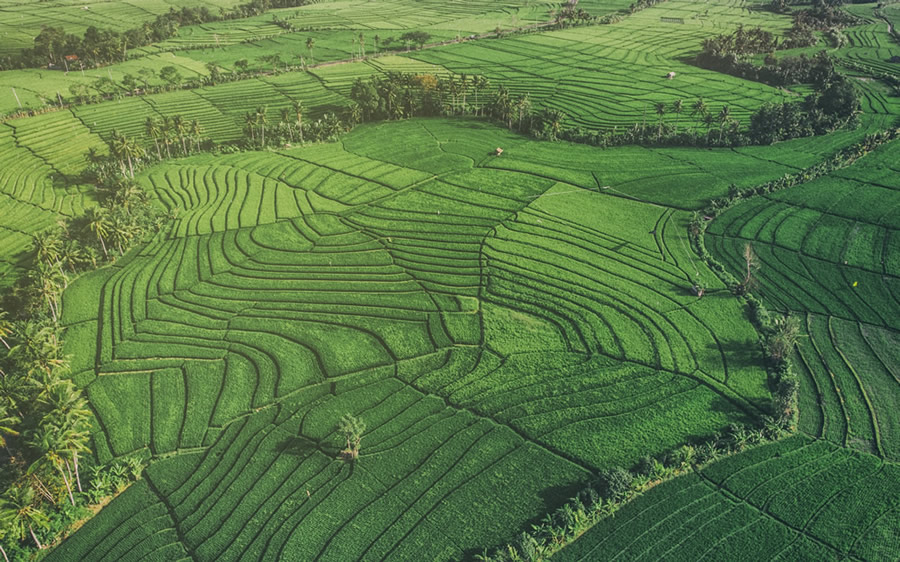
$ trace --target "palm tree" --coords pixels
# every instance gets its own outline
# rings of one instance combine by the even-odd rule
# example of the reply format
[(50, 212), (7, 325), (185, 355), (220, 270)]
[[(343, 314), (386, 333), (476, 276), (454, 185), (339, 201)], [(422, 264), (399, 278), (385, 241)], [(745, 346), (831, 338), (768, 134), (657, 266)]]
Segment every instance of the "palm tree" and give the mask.
[(267, 106), (261, 106), (256, 109), (257, 124), (259, 124), (261, 133), (261, 146), (265, 146), (265, 136), (266, 126), (268, 121), (266, 116), (267, 112)]
[(466, 73), (461, 73), (460, 78), (460, 84), (462, 99), (462, 109), (463, 113), (465, 113), (467, 93), (469, 82), (468, 77)]
[(723, 105), (720, 111), (718, 116), (718, 120), (720, 124), (720, 129), (719, 142), (721, 143), (726, 124), (730, 119), (731, 112), (728, 105)]
[(309, 37), (306, 41), (306, 47), (309, 53), (312, 64), (315, 64), (314, 56), (315, 38)]
[(249, 131), (251, 137), (251, 141), (255, 144), (255, 129), (257, 122), (257, 115), (251, 112), (247, 112), (244, 117), (245, 128)]
[(515, 105), (517, 113), (518, 121), (518, 127), (519, 131), (523, 131), (523, 124), (525, 117), (527, 117), (531, 109), (531, 102), (527, 93), (517, 101)]
[(707, 128), (706, 140), (709, 144), (709, 140), (711, 127), (715, 120), (715, 117), (710, 113), (708, 112), (703, 115), (703, 121)]
[(195, 119), (190, 122), (190, 133), (194, 140), (196, 145), (197, 152), (200, 152), (200, 140), (202, 132), (202, 127), (198, 120)]
[(303, 131), (302, 120), (304, 111), (304, 107), (302, 101), (297, 100), (292, 103), (292, 109), (296, 115), (297, 123), (297, 130), (299, 135), (299, 139), (302, 144), (303, 142)]
[[(680, 114), (683, 110), (683, 100), (679, 99), (673, 102), (672, 107), (672, 111), (677, 115), (675, 116), (680, 116)], [(676, 117), (675, 131), (677, 132), (678, 122)]]
[(280, 109), (280, 125), (287, 129), (291, 142), (293, 142), (294, 138), (294, 134), (293, 127), (291, 123), (293, 115), (291, 109), (286, 107)]
[(93, 232), (100, 242), (105, 256), (108, 260), (109, 255), (106, 247), (105, 240), (109, 233), (110, 224), (108, 215), (106, 209), (98, 206), (89, 208), (86, 214), (88, 228)]
[(158, 120), (152, 117), (147, 117), (144, 124), (145, 128), (145, 133), (152, 138), (155, 144), (159, 160), (162, 160), (161, 151), (158, 138), (161, 132), (160, 124)]
[(60, 253), (62, 249), (62, 241), (58, 232), (51, 230), (47, 230), (34, 234), (32, 238), (32, 244), (37, 260), (46, 264), (58, 263), (60, 260)]
[(112, 134), (112, 140), (110, 144), (111, 151), (120, 161), (124, 172), (125, 162), (127, 162), (131, 178), (134, 179), (134, 174), (133, 159), (140, 158), (143, 154), (143, 148), (137, 143), (135, 139), (120, 134), (114, 130)]
[(663, 102), (657, 102), (655, 105), (655, 110), (657, 115), (659, 119), (658, 132), (658, 137), (657, 141), (661, 140), (661, 135), (663, 124), (663, 118), (665, 114), (666, 110), (666, 104)]
[(183, 150), (183, 154), (187, 155), (187, 150), (185, 142), (185, 134), (187, 130), (187, 126), (183, 116), (179, 115), (175, 115), (172, 119), (172, 128), (174, 132), (180, 140)]
[(33, 270), (29, 273), (29, 277), (33, 280), (35, 293), (46, 304), (55, 323), (59, 319), (59, 296), (67, 284), (68, 279), (57, 264), (50, 265), (39, 262)]
[(378, 52), (379, 47), (380, 37), (377, 33), (373, 38), (374, 40), (374, 44), (375, 54), (379, 53)]
[(476, 76), (473, 80), (474, 91), (475, 97), (475, 104), (478, 108), (478, 95), (479, 91), (488, 88), (490, 83), (487, 77), (483, 76)]
[(702, 97), (701, 97), (696, 100), (692, 106), (691, 116), (698, 116), (701, 121), (708, 113), (708, 108), (705, 102)]
[(365, 58), (365, 43), (364, 36), (362, 32), (360, 32), (358, 36), (358, 41), (360, 49), (360, 58)]
[(566, 115), (557, 109), (547, 108), (541, 113), (541, 119), (548, 134), (548, 138), (551, 140), (557, 140), (561, 129), (562, 121)]
[(160, 128), (161, 134), (167, 153), (167, 158), (171, 158), (171, 154), (170, 147), (172, 136), (172, 125), (170, 120), (168, 116), (163, 116), (160, 123)]
[(32, 538), (39, 549), (44, 549), (34, 531), (34, 527), (45, 528), (49, 527), (49, 520), (45, 514), (34, 506), (35, 502), (35, 494), (33, 489), (27, 486), (21, 486), (13, 485), (8, 488), (0, 498), (0, 527), (8, 530), (12, 537), (20, 540), (24, 538), (26, 529), (30, 532)]
[(71, 505), (75, 505), (71, 484), (65, 470), (63, 470), (64, 460), (60, 453), (66, 453), (61, 446), (57, 428), (47, 425), (42, 425), (30, 432), (28, 439), (28, 446), (40, 453), (40, 457), (29, 468), (26, 474), (32, 474), (46, 464), (48, 464), (59, 471), (63, 479)]
[(77, 267), (90, 261), (84, 248), (75, 240), (67, 240), (63, 242), (60, 252), (60, 261), (62, 265), (67, 266), (73, 274), (77, 272)]
[(137, 234), (135, 227), (124, 217), (117, 213), (111, 222), (110, 229), (110, 239), (117, 247), (120, 256), (124, 254), (124, 250), (131, 242)]

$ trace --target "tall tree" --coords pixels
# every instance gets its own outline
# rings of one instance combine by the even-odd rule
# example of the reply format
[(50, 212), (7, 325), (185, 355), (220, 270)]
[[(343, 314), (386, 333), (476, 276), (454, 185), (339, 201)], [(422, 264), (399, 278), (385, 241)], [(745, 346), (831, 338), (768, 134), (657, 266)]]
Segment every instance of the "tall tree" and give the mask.
[(161, 149), (160, 150), (159, 138), (161, 131), (160, 124), (158, 120), (152, 117), (147, 117), (144, 123), (145, 134), (153, 139), (159, 160), (162, 160)]
[(666, 112), (666, 104), (663, 102), (657, 102), (655, 105), (655, 111), (658, 117), (658, 134), (657, 143), (661, 139), (661, 135), (663, 126), (663, 118)]
[(309, 37), (306, 41), (306, 47), (310, 56), (311, 64), (315, 64), (314, 54), (315, 42), (315, 38)]
[(87, 226), (94, 234), (100, 243), (105, 256), (108, 260), (109, 255), (106, 245), (105, 240), (109, 233), (110, 225), (108, 214), (105, 208), (97, 206), (88, 209), (86, 214), (87, 222)]
[(300, 142), (303, 143), (303, 121), (304, 107), (302, 101), (298, 100), (292, 101), (292, 109), (296, 115), (297, 125), (297, 129), (299, 137)]
[(365, 423), (359, 418), (347, 413), (338, 421), (338, 431), (346, 441), (346, 448), (342, 453), (344, 457), (350, 460), (354, 460), (358, 458), (362, 436), (366, 429)]
[(30, 487), (23, 485), (12, 485), (0, 497), (0, 527), (7, 529), (12, 537), (20, 540), (24, 538), (27, 529), (39, 550), (44, 548), (38, 539), (34, 531), (34, 527), (45, 528), (49, 527), (49, 519), (36, 505), (35, 493)]
[(728, 105), (723, 105), (720, 111), (718, 116), (718, 120), (720, 124), (720, 129), (719, 142), (721, 143), (727, 122), (728, 123), (731, 115), (731, 111)]

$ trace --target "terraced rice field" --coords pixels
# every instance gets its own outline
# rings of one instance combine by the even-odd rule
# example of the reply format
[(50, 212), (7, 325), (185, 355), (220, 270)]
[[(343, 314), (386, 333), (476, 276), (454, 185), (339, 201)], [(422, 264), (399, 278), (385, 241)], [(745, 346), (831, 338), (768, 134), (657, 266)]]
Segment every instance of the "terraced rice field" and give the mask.
[(739, 257), (743, 244), (750, 242), (760, 259), (759, 292), (771, 308), (800, 315), (806, 332), (793, 358), (801, 380), (799, 400), (801, 436), (723, 460), (691, 476), (661, 485), (595, 528), (559, 555), (563, 560), (687, 558), (716, 560), (750, 552), (763, 559), (838, 559), (893, 560), (900, 554), (898, 476), (898, 354), (896, 249), (892, 245), (898, 229), (895, 164), (898, 144), (894, 142), (877, 150), (853, 166), (817, 180), (772, 195), (753, 198), (726, 211), (711, 224), (706, 237), (707, 247), (736, 274), (741, 271)]
[(754, 558), (773, 560), (889, 560), (897, 558), (900, 492), (895, 484), (900, 477), (898, 465), (819, 440), (799, 436), (723, 460), (699, 472), (662, 484), (590, 530), (583, 538), (553, 558), (565, 561), (686, 559), (693, 560), (741, 559), (751, 553)]
[[(695, 52), (703, 40), (739, 24), (758, 25), (774, 30), (783, 26), (783, 20), (761, 11), (749, 13), (745, 7), (728, 3), (702, 4), (673, 0), (638, 13), (618, 25), (581, 28), (514, 37), (488, 42), (468, 43), (413, 53), (407, 56), (442, 66), (456, 73), (483, 74), (494, 82), (503, 84), (517, 95), (528, 94), (536, 106), (558, 109), (568, 116), (570, 124), (595, 129), (621, 128), (640, 121), (655, 122), (654, 104), (661, 101), (670, 104), (677, 99), (689, 101), (702, 97), (717, 110), (723, 104), (729, 105), (735, 118), (744, 121), (762, 103), (784, 100), (787, 94), (773, 88), (690, 66), (680, 60)], [(670, 116), (668, 121), (688, 126), (696, 125), (686, 112), (679, 116)], [(663, 23), (667, 17), (683, 20), (683, 24)], [(669, 72), (677, 73), (673, 80), (665, 79)]]
[[(642, 455), (675, 447), (690, 435), (705, 435), (766, 408), (769, 396), (753, 329), (734, 300), (722, 294), (698, 301), (688, 290), (695, 273), (715, 279), (690, 253), (686, 239), (687, 213), (540, 175), (495, 166), (485, 147), (505, 146), (512, 164), (566, 148), (528, 141), (488, 125), (427, 120), (361, 127), (339, 143), (268, 153), (189, 158), (142, 174), (141, 182), (164, 207), (181, 211), (166, 235), (112, 267), (83, 277), (66, 294), (67, 349), (76, 352), (76, 381), (85, 386), (98, 418), (98, 454), (102, 460), (145, 450), (155, 459), (146, 478), (54, 553), (57, 558), (116, 559), (129, 544), (205, 559), (338, 558), (457, 558), (503, 539), (572, 492), (595, 469), (634, 462)], [(356, 467), (334, 461), (340, 445), (333, 426), (345, 410), (363, 417), (370, 429)]]
[[(150, 460), (144, 476), (52, 552), (48, 560), (458, 560), (504, 545), (570, 498), (599, 472), (715, 435), (731, 423), (755, 423), (772, 408), (760, 337), (740, 303), (689, 246), (688, 222), (715, 197), (801, 171), (875, 131), (896, 125), (900, 103), (872, 74), (895, 71), (896, 44), (870, 6), (855, 6), (864, 23), (845, 31), (850, 45), (831, 52), (858, 81), (863, 111), (858, 128), (766, 146), (713, 149), (622, 147), (607, 149), (531, 140), (476, 119), (422, 119), (360, 126), (332, 144), (178, 158), (140, 172), (137, 182), (172, 219), (157, 237), (108, 266), (80, 277), (63, 294), (62, 320), (74, 381), (84, 389), (96, 418), (92, 442), (99, 463), (134, 455)], [(801, 382), (798, 435), (737, 454), (649, 490), (556, 555), (563, 560), (897, 559), (900, 555), (900, 356), (900, 143), (895, 142), (824, 178), (736, 205), (710, 223), (705, 245), (733, 274), (741, 271), (740, 251), (750, 242), (761, 262), (755, 292), (772, 311), (797, 314), (804, 333), (792, 359)], [(95, 204), (95, 194), (77, 182), (89, 147), (102, 151), (114, 130), (143, 139), (146, 117), (182, 115), (218, 144), (241, 139), (244, 113), (266, 105), (272, 121), (296, 100), (304, 102), (306, 120), (346, 109), (354, 80), (391, 72), (482, 75), (543, 107), (562, 110), (568, 125), (609, 130), (657, 120), (652, 105), (704, 98), (714, 115), (725, 104), (741, 123), (763, 103), (799, 100), (799, 94), (689, 66), (703, 39), (744, 26), (784, 33), (791, 20), (739, 0), (668, 0), (616, 23), (491, 38), (193, 89), (91, 104), (0, 125), (0, 287), (8, 286), (25, 270), (31, 235)], [(132, 61), (83, 73), (24, 70), (0, 74), (0, 111), (12, 111), (21, 102), (36, 107), (73, 85), (175, 65), (185, 77), (204, 76), (211, 61), (228, 71), (242, 57), (261, 69), (270, 53), (296, 65), (313, 37), (317, 63), (349, 58), (361, 32), (371, 54), (375, 38), (426, 30), (435, 41), (547, 21), (552, 3), (349, 0), (273, 11), (304, 31), (290, 33), (274, 24), (271, 15), (183, 28), (171, 41), (134, 51)], [(28, 6), (0, 0), (0, 20), (0, 56), (28, 39), (36, 22), (50, 20), (74, 32), (100, 18), (124, 29), (170, 8), (166, 2)], [(337, 421), (348, 411), (367, 423), (358, 462), (342, 462)], [(598, 16), (629, 7), (621, 0), (584, 0), (577, 5)], [(679, 127), (699, 127), (686, 110), (664, 120)], [(699, 300), (690, 288), (699, 281), (707, 293)]]
[(761, 295), (777, 309), (795, 312), (804, 316), (808, 339), (800, 345), (797, 356), (799, 369), (807, 382), (804, 388), (804, 428), (814, 435), (896, 461), (900, 452), (897, 356), (898, 313), (900, 309), (900, 264), (897, 259), (900, 234), (900, 203), (896, 167), (898, 148), (896, 141), (872, 153), (852, 167), (774, 195), (753, 199), (730, 210), (711, 226), (707, 240), (713, 252), (736, 269), (737, 247), (751, 241), (761, 261), (759, 279)]
[(83, 0), (72, 2), (62, 0), (37, 3), (24, 3), (18, 0), (4, 0), (0, 5), (0, 56), (12, 54), (33, 45), (33, 37), (39, 33), (43, 25), (50, 25), (64, 28), (67, 32), (80, 35), (90, 26), (105, 29), (125, 30), (149, 21), (173, 8), (205, 6), (215, 13), (221, 8), (230, 8), (240, 3), (236, 0), (210, 0), (179, 2), (175, 3), (165, 0), (143, 0), (139, 2), (124, 0)]

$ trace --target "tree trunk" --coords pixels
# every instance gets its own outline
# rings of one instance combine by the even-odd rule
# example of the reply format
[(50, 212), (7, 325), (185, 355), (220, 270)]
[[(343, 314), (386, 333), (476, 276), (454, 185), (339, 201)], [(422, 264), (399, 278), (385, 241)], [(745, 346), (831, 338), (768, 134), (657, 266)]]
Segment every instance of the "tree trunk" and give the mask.
[(59, 469), (62, 476), (72, 505), (75, 506), (74, 499), (69, 480), (66, 476), (65, 471), (60, 467)]
[(3, 548), (1, 544), (0, 546), (0, 554), (1, 552), (5, 561), (5, 562), (9, 562), (9, 558), (8, 557), (5, 550)]
[(33, 530), (33, 528), (31, 524), (29, 524), (29, 529), (31, 536), (33, 539), (38, 548), (41, 550), (44, 548), (43, 546), (37, 538)]
[(73, 451), (73, 461), (75, 472), (75, 476), (79, 492), (83, 492), (82, 486), (80, 481), (80, 477), (78, 465), (77, 451)]
[(129, 168), (131, 178), (134, 179), (134, 175), (133, 162), (130, 154), (128, 154), (127, 157)]

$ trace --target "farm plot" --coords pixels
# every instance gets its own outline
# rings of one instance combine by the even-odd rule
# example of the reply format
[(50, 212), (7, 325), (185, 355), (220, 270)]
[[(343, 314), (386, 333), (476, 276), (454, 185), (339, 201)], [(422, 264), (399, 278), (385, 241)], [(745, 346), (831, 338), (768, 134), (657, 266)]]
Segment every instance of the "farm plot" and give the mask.
[(896, 330), (900, 329), (900, 266), (896, 249), (900, 236), (900, 188), (893, 168), (899, 145), (891, 143), (853, 167), (803, 185), (762, 198), (756, 198), (729, 210), (711, 225), (707, 239), (710, 249), (735, 271), (739, 271), (738, 256), (743, 245), (750, 242), (760, 259), (761, 267), (757, 274), (760, 293), (778, 309), (825, 314), (887, 327)]
[(68, 176), (75, 176), (88, 165), (83, 154), (92, 147), (102, 154), (106, 152), (106, 145), (69, 111), (60, 111), (30, 118), (10, 121), (7, 125), (13, 129), (13, 135), (18, 146), (25, 148), (41, 159), (57, 174)]
[[(167, 235), (72, 286), (80, 301), (101, 303), (97, 310), (64, 307), (65, 319), (87, 335), (70, 339), (93, 363), (80, 363), (77, 380), (85, 386), (99, 422), (95, 439), (101, 461), (143, 450), (153, 455), (146, 489), (171, 508), (155, 529), (177, 529), (177, 545), (163, 535), (152, 546), (186, 552), (197, 559), (356, 558), (460, 558), (487, 544), (496, 544), (573, 493), (592, 471), (636, 460), (765, 410), (769, 399), (754, 330), (720, 284), (699, 302), (688, 290), (694, 276), (715, 277), (688, 255), (684, 212), (591, 191), (532, 173), (488, 167), (472, 156), (473, 144), (508, 146), (525, 161), (534, 143), (478, 122), (411, 121), (359, 128), (340, 143), (265, 153), (190, 158), (142, 174), (141, 182), (164, 207), (181, 210)], [(150, 518), (127, 507), (102, 512), (83, 531), (95, 539), (65, 542), (52, 556), (114, 558), (119, 537), (143, 541), (132, 518)], [(362, 417), (369, 426), (359, 462), (351, 467), (335, 459), (341, 446), (335, 423), (345, 411)]]
[[(138, 26), (140, 23), (152, 21), (157, 15), (168, 12), (175, 5), (165, 0), (143, 0), (139, 2), (130, 2), (126, 0), (107, 1), (87, 0), (73, 2), (63, 1), (42, 2), (40, 6), (18, 2), (0, 4), (0, 33), (3, 37), (0, 55), (13, 55), (33, 45), (33, 39), (40, 31), (42, 26), (51, 25), (64, 28), (66, 32), (81, 35), (90, 25), (101, 29), (115, 29), (120, 31)], [(230, 8), (240, 3), (240, 0), (211, 0), (191, 1), (180, 2), (177, 7), (186, 6), (194, 7), (205, 6), (215, 13), (220, 8)]]
[(661, 484), (596, 526), (571, 546), (562, 550), (554, 559), (566, 560), (651, 560), (666, 559), (715, 560), (741, 558), (784, 560), (810, 559), (823, 560), (847, 559), (888, 560), (896, 558), (898, 545), (896, 536), (900, 495), (894, 483), (900, 475), (900, 467), (872, 456), (801, 436), (751, 450), (716, 463), (699, 472)]
[[(568, 115), (568, 124), (596, 129), (610, 129), (644, 121), (656, 121), (653, 105), (659, 101), (669, 105), (677, 99), (692, 100), (702, 96), (712, 106), (728, 105), (736, 119), (745, 121), (760, 104), (785, 100), (785, 94), (773, 88), (697, 68), (679, 61), (687, 55), (696, 52), (704, 38), (723, 32), (723, 28), (704, 25), (705, 17), (688, 18), (689, 25), (659, 25), (659, 18), (667, 14), (688, 12), (699, 14), (709, 5), (684, 2), (668, 2), (628, 18), (620, 24), (540, 33), (487, 42), (469, 43), (410, 53), (408, 57), (442, 66), (455, 73), (483, 74), (496, 84), (502, 84), (518, 95), (528, 94), (535, 106), (557, 109)], [(727, 28), (747, 23), (737, 9), (733, 18), (717, 17), (715, 21)], [(666, 121), (683, 126), (696, 126), (687, 112), (680, 115), (670, 115)], [(756, 15), (768, 27), (781, 26), (783, 20), (770, 16)], [(734, 12), (729, 4), (716, 4), (713, 8)], [(676, 72), (674, 80), (666, 80), (668, 72)]]

